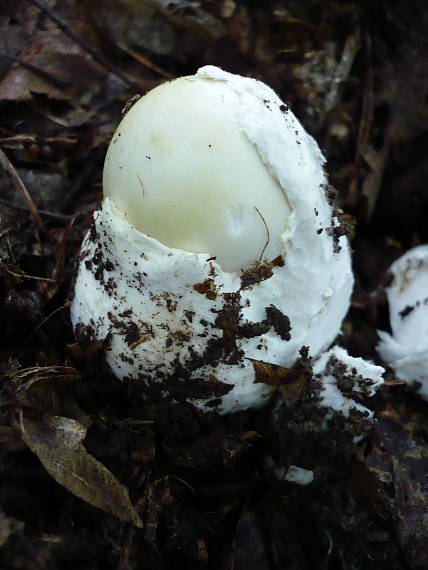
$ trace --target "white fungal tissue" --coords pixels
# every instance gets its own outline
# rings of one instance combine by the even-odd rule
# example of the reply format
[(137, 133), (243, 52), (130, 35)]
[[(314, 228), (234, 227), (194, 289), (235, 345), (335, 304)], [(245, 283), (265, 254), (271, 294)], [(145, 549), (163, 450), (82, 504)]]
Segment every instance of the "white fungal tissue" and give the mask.
[(266, 455), (264, 458), (264, 466), (267, 471), (273, 473), (278, 480), (285, 481), (299, 485), (305, 486), (311, 484), (314, 480), (315, 476), (313, 471), (294, 465), (285, 466), (283, 465), (278, 465), (270, 455)]
[(372, 397), (383, 383), (383, 367), (375, 365), (359, 357), (351, 357), (346, 350), (336, 345), (328, 351), (321, 354), (313, 363), (313, 376), (321, 381), (321, 405), (348, 417), (351, 411), (358, 412), (368, 419), (373, 418), (373, 412), (356, 400), (361, 396)]
[(284, 476), (284, 479), (289, 482), (296, 483), (294, 484), (305, 486), (311, 484), (314, 480), (314, 472), (294, 465), (291, 465), (288, 469)]
[(416, 382), (420, 383), (419, 392), (423, 398), (428, 399), (428, 245), (422, 245), (412, 249), (392, 264), (390, 271), (392, 281), (386, 289), (389, 307), (390, 323), (392, 334), (382, 331), (378, 331), (380, 339), (377, 349), (380, 356), (395, 372), (397, 376), (411, 385)]
[(325, 160), (318, 146), (287, 107), (270, 88), (258, 81), (227, 73), (210, 65), (199, 70), (196, 75), (163, 84), (139, 100), (126, 114), (109, 145), (104, 171), (104, 201), (83, 244), (71, 314), (76, 335), (96, 339), (110, 338), (106, 358), (117, 378), (139, 380), (147, 387), (159, 382), (172, 397), (183, 397), (202, 409), (226, 413), (262, 405), (273, 390), (257, 377), (255, 360), (291, 368), (304, 345), (313, 358), (329, 347), (339, 332), (348, 307), (353, 285), (349, 247), (333, 208), (330, 188), (323, 169)]

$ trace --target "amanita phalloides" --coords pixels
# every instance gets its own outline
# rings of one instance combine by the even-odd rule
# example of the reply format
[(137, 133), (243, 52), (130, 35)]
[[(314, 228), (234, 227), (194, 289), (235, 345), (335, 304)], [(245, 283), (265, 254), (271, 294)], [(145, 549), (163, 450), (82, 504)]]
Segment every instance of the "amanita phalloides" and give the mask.
[(106, 357), (114, 375), (148, 384), (160, 381), (165, 391), (178, 382), (188, 393), (187, 399), (200, 408), (225, 413), (262, 405), (272, 392), (272, 388), (259, 380), (257, 362), (291, 367), (305, 345), (313, 357), (328, 348), (337, 335), (349, 305), (353, 282), (349, 247), (330, 200), (328, 183), (323, 167), (325, 160), (315, 140), (307, 133), (285, 103), (265, 84), (208, 66), (191, 75), (158, 86), (135, 103), (118, 126), (107, 153), (103, 177), (104, 199), (101, 209), (95, 213), (93, 227), (84, 240), (71, 314), (74, 330), (95, 339), (111, 338)]

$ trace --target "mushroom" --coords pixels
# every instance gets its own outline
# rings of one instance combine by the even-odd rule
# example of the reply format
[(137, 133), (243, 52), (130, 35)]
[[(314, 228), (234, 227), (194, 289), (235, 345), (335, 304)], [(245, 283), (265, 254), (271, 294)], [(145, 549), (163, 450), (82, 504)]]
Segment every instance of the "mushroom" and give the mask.
[(227, 413), (264, 404), (274, 389), (261, 380), (259, 362), (291, 368), (304, 345), (313, 357), (328, 348), (339, 332), (348, 307), (353, 285), (350, 250), (331, 201), (332, 192), (323, 169), (325, 160), (316, 142), (304, 129), (285, 103), (265, 84), (206, 65), (195, 74), (160, 85), (135, 103), (118, 126), (107, 153), (103, 176), (104, 199), (101, 209), (95, 213), (93, 226), (84, 240), (71, 313), (75, 334), (95, 339), (111, 338), (106, 359), (116, 377), (141, 382), (142, 389), (155, 383), (173, 398), (179, 392), (200, 409)]
[(349, 418), (351, 412), (360, 414), (370, 420), (374, 420), (374, 413), (358, 401), (361, 397), (373, 397), (383, 382), (384, 368), (358, 357), (351, 357), (343, 347), (336, 346), (318, 356), (313, 363), (313, 376), (320, 381), (321, 388), (320, 393), (320, 406), (329, 408), (329, 413), (333, 411), (342, 414), (345, 418)]
[(413, 248), (392, 264), (389, 271), (392, 281), (386, 288), (392, 334), (384, 331), (378, 331), (380, 339), (377, 349), (380, 356), (395, 372), (398, 377), (411, 385), (415, 383), (420, 383), (419, 392), (424, 399), (428, 399), (428, 244)]

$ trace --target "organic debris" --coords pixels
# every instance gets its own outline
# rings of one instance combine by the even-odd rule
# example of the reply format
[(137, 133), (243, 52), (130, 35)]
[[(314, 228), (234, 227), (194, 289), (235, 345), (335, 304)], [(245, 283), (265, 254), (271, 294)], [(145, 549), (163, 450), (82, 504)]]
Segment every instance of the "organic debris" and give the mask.
[[(391, 0), (379, 3), (324, 0), (257, 3), (196, 1), (146, 2), (105, 0), (101, 5), (90, 0), (3, 0), (0, 11), (0, 432), (0, 567), (5, 569), (172, 570), (186, 568), (225, 570), (337, 569), (418, 570), (428, 567), (427, 527), (428, 405), (388, 371), (384, 389), (374, 398), (359, 397), (374, 414), (374, 424), (357, 415), (344, 416), (320, 405), (320, 384), (313, 378), (311, 360), (305, 350), (292, 370), (254, 361), (257, 379), (275, 388), (273, 398), (265, 408), (221, 417), (212, 412), (202, 414), (187, 402), (185, 379), (175, 377), (168, 397), (154, 384), (143, 391), (137, 381), (116, 381), (105, 362), (110, 340), (92, 341), (88, 330), (74, 339), (68, 315), (80, 247), (102, 195), (101, 180), (105, 151), (127, 101), (170, 78), (194, 73), (201, 65), (212, 64), (266, 81), (287, 101), (326, 154), (331, 181), (337, 189), (341, 217), (352, 230), (356, 284), (352, 305), (338, 342), (352, 354), (381, 363), (376, 353), (377, 329), (388, 330), (387, 304), (382, 288), (391, 262), (411, 247), (426, 241), (428, 117), (427, 107), (428, 11), (425, 0), (409, 0), (404, 8)], [(242, 275), (242, 291), (270, 277), (275, 266), (288, 262), (281, 258), (268, 265), (263, 260)], [(276, 326), (287, 344), (287, 316), (272, 309), (257, 327)], [(209, 283), (201, 283), (195, 294), (216, 295)], [(223, 394), (213, 371), (209, 391)], [(245, 323), (235, 323), (242, 334), (253, 334)], [(130, 342), (144, 341), (126, 330)]]

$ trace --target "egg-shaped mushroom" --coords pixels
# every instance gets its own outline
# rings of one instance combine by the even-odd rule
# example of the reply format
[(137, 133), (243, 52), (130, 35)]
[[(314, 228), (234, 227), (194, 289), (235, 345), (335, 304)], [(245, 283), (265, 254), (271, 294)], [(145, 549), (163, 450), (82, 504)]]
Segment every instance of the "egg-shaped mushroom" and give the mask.
[(76, 333), (95, 339), (111, 338), (106, 358), (115, 375), (148, 384), (158, 381), (167, 393), (180, 386), (188, 401), (203, 409), (226, 413), (262, 405), (273, 391), (262, 379), (257, 362), (292, 367), (304, 345), (312, 357), (327, 349), (338, 334), (348, 308), (353, 285), (350, 250), (335, 211), (324, 167), (325, 160), (315, 140), (308, 134), (284, 102), (265, 84), (208, 66), (189, 76), (160, 85), (135, 103), (118, 126), (107, 153), (103, 176), (104, 199), (101, 209), (95, 213), (93, 226), (84, 240), (70, 316)]

